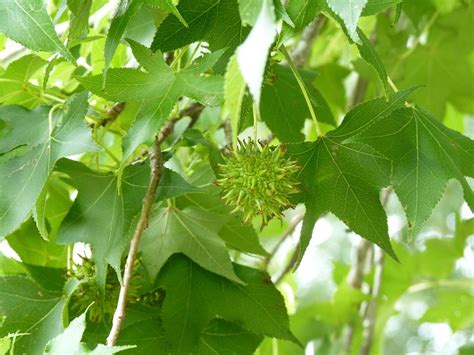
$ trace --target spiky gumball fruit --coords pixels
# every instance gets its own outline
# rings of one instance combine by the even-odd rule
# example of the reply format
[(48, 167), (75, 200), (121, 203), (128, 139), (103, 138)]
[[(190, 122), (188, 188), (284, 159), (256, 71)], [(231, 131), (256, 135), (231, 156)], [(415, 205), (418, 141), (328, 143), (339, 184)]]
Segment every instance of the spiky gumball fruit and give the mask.
[(262, 227), (266, 225), (268, 221), (275, 217), (281, 218), (284, 210), (293, 206), (288, 197), (290, 194), (299, 193), (297, 175), (299, 168), (297, 163), (285, 156), (285, 149), (281, 146), (272, 146), (251, 140), (238, 142), (238, 149), (233, 151), (224, 157), (226, 163), (218, 165), (220, 178), (215, 183), (222, 188), (222, 197), (226, 205), (233, 208), (232, 212), (243, 211), (245, 224), (250, 222), (254, 216), (262, 216)]
[[(68, 276), (78, 279), (80, 282), (71, 297), (70, 306), (70, 310), (75, 317), (88, 309), (87, 317), (90, 322), (97, 323), (106, 322), (110, 321), (115, 311), (116, 306), (120, 291), (120, 283), (114, 270), (109, 266), (107, 271), (105, 291), (102, 298), (97, 282), (95, 264), (92, 259), (81, 256), (83, 262), (79, 264), (74, 264), (74, 268)], [(128, 302), (135, 302), (138, 298), (139, 285), (140, 277), (139, 273), (134, 273), (134, 277), (129, 289), (128, 298)], [(133, 270), (137, 270), (138, 259)]]

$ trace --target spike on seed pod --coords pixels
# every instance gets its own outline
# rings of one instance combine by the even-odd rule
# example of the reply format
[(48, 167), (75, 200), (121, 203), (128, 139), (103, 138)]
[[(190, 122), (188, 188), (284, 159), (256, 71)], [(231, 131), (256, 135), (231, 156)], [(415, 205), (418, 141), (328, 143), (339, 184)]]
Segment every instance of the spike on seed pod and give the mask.
[(273, 217), (281, 218), (284, 210), (293, 206), (289, 200), (289, 195), (299, 192), (297, 187), (299, 183), (296, 177), (300, 167), (292, 160), (286, 156), (286, 150), (281, 146), (271, 146), (248, 139), (250, 140), (239, 141), (237, 149), (224, 156), (225, 164), (218, 164), (219, 178), (215, 183), (222, 188), (221, 196), (227, 206), (231, 207), (233, 213), (239, 211), (243, 212), (245, 224), (257, 216), (261, 216), (263, 228)]

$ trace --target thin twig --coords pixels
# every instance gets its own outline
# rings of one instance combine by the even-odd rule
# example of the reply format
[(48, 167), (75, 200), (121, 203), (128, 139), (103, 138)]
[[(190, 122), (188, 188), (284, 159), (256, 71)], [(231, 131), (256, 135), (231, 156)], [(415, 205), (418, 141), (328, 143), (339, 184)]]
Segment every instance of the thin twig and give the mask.
[(178, 116), (168, 121), (168, 123), (162, 128), (160, 133), (158, 137), (158, 144), (161, 144), (170, 136), (174, 129), (175, 124), (181, 119), (185, 117), (190, 117), (191, 121), (187, 128), (192, 128), (196, 122), (204, 108), (203, 104), (197, 103), (193, 103), (179, 112)]
[(369, 355), (374, 335), (374, 332), (376, 320), (376, 315), (377, 305), (381, 287), (383, 277), (384, 259), (384, 255), (383, 251), (379, 248), (375, 246), (375, 269), (374, 278), (371, 295), (372, 297), (371, 301), (367, 305), (364, 323), (364, 331), (363, 335), (364, 341), (359, 354), (362, 355)]
[(279, 240), (265, 260), (265, 267), (267, 267), (274, 256), (276, 255), (280, 248), (287, 239), (288, 237), (292, 235), (292, 234), (296, 228), (300, 223), (303, 220), (304, 214), (300, 214), (290, 221), (290, 223), (285, 231), (282, 235)]
[(311, 117), (316, 130), (317, 137), (321, 137), (322, 133), (312, 102), (309, 95), (309, 91), (302, 77), (294, 63), (284, 44), (280, 45), (280, 51), (283, 55), (289, 66), (299, 86), (304, 98)]
[[(362, 285), (364, 275), (366, 274), (367, 270), (370, 259), (370, 252), (372, 245), (369, 241), (365, 239), (361, 239), (359, 243), (355, 249), (355, 256), (354, 261), (349, 274), (347, 282), (352, 288), (356, 289), (360, 289)], [(355, 322), (350, 322), (346, 328), (344, 333), (343, 346), (343, 354), (351, 354), (351, 349), (356, 326)], [(358, 304), (358, 308), (360, 308), (360, 304)]]
[(297, 247), (294, 253), (293, 253), (289, 263), (287, 265), (283, 271), (274, 282), (275, 285), (279, 285), (286, 275), (292, 271), (298, 260), (299, 252), (298, 254), (298, 249)]
[(127, 296), (133, 272), (133, 267), (141, 237), (143, 233), (148, 227), (151, 211), (154, 200), (155, 194), (161, 178), (163, 169), (163, 158), (158, 137), (157, 138), (150, 154), (151, 176), (146, 194), (143, 201), (140, 217), (130, 244), (130, 249), (128, 254), (124, 271), (123, 280), (116, 309), (113, 318), (112, 328), (107, 339), (107, 346), (115, 346), (124, 319), (127, 300)]
[[(362, 238), (360, 242), (357, 246), (355, 251), (356, 255), (355, 259), (348, 277), (348, 284), (355, 289), (361, 289), (364, 275), (370, 270), (371, 254), (374, 249), (372, 243)], [(347, 325), (344, 333), (343, 346), (343, 354), (352, 354), (351, 346), (352, 348), (353, 337), (356, 330), (356, 322), (352, 322)], [(382, 199), (381, 203), (385, 207), (389, 200), (392, 191), (391, 187), (382, 192)], [(370, 304), (365, 305), (360, 302), (357, 306), (362, 314), (365, 306), (365, 313)], [(375, 275), (374, 277), (374, 285), (375, 283)]]
[(356, 106), (358, 103), (362, 102), (366, 93), (368, 86), (368, 81), (360, 75), (359, 75), (354, 89), (354, 93), (352, 97), (351, 106), (352, 107)]
[(291, 52), (291, 55), (296, 66), (297, 67), (303, 67), (308, 60), (311, 52), (312, 45), (322, 28), (326, 20), (326, 17), (322, 15), (319, 15), (305, 28), (302, 34), (300, 39), (297, 44)]

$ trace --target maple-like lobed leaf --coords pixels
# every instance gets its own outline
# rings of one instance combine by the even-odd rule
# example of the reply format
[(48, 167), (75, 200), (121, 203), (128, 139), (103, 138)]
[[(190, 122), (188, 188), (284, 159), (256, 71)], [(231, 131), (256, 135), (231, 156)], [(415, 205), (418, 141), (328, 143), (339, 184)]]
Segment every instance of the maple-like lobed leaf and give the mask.
[(105, 77), (100, 75), (78, 78), (82, 85), (95, 94), (115, 102), (137, 101), (141, 103), (139, 114), (124, 140), (124, 155), (127, 159), (140, 144), (151, 144), (156, 134), (165, 123), (178, 99), (182, 96), (186, 96), (208, 105), (216, 105), (221, 103), (223, 98), (223, 78), (219, 76), (205, 76), (201, 74), (213, 66), (222, 54), (222, 51), (217, 51), (202, 58), (189, 67), (178, 72), (175, 72), (165, 64), (161, 52), (154, 54), (147, 48), (137, 42), (129, 41), (136, 58), (148, 72), (144, 72), (138, 69), (109, 69)]
[(15, 344), (15, 350), (22, 353), (35, 354), (41, 354), (48, 341), (63, 331), (63, 316), (64, 308), (67, 304), (67, 300), (74, 289), (76, 284), (73, 280), (65, 284), (63, 292), (51, 291), (43, 289), (30, 279), (23, 276), (9, 276), (5, 277), (0, 277), (0, 308), (0, 312), (5, 318), (0, 329), (0, 337), (18, 331), (23, 334), (16, 339)]
[(215, 69), (219, 72), (223, 72), (228, 60), (239, 44), (242, 43), (249, 31), (248, 28), (242, 28), (237, 0), (202, 0), (198, 2), (191, 0), (181, 0), (177, 8), (180, 13), (188, 25), (188, 27), (184, 26), (176, 17), (169, 17), (161, 24), (156, 33), (151, 48), (154, 51), (160, 50), (164, 52), (177, 49), (194, 42), (200, 41), (204, 41), (208, 43), (211, 50), (225, 49), (225, 53), (217, 64)]
[[(19, 148), (12, 152), (20, 151), (19, 155), (5, 156), (0, 163), (0, 183), (2, 187), (0, 191), (0, 237), (5, 236), (17, 229), (27, 217), (35, 205), (36, 200), (42, 189), (57, 160), (61, 158), (89, 151), (97, 150), (97, 146), (92, 140), (89, 128), (85, 125), (84, 118), (88, 107), (87, 92), (73, 95), (67, 102), (64, 110), (58, 115), (53, 115), (50, 123), (48, 118), (49, 114), (46, 109), (40, 108), (32, 111), (28, 111), (20, 107), (0, 106), (0, 117), (13, 113), (11, 123), (13, 127), (12, 131), (17, 132), (20, 139), (15, 145), (15, 141), (8, 140), (4, 149), (10, 150), (14, 148)], [(29, 127), (39, 131), (38, 136), (34, 139), (28, 138), (34, 134)], [(29, 142), (32, 146), (17, 147)]]
[(75, 59), (69, 51), (59, 39), (52, 22), (46, 10), (43, 0), (3, 0), (0, 9), (0, 32), (4, 32), (7, 36), (20, 43), (26, 47), (38, 51), (57, 51), (70, 62), (75, 63)]
[(240, 323), (245, 328), (255, 333), (289, 340), (299, 343), (291, 332), (283, 298), (271, 281), (268, 275), (257, 270), (234, 264), (234, 269), (239, 278), (244, 281), (246, 285), (238, 284), (206, 271), (186, 257), (181, 255), (177, 255), (167, 263), (158, 277), (157, 284), (165, 289), (166, 295), (162, 310), (163, 325), (172, 348), (176, 352), (187, 352), (192, 350), (198, 342), (200, 332), (204, 329), (210, 320), (218, 316), (226, 320)]
[(393, 162), (393, 173), (391, 177), (391, 183), (405, 210), (412, 234), (416, 234), (427, 219), (441, 197), (449, 180), (454, 179), (458, 180), (464, 191), (464, 197), (471, 209), (474, 210), (474, 193), (465, 177), (474, 177), (474, 141), (446, 127), (427, 112), (419, 108), (404, 108), (395, 111), (389, 115), (381, 118), (365, 131), (352, 139), (368, 144), (390, 158)]
[(140, 246), (144, 266), (153, 282), (161, 269), (172, 255), (179, 253), (183, 253), (203, 268), (236, 282), (242, 282), (234, 272), (224, 241), (219, 238), (218, 233), (225, 221), (218, 215), (197, 208), (189, 207), (182, 210), (174, 208), (160, 208), (156, 209), (151, 219), (149, 228), (144, 233)]
[(298, 260), (301, 260), (312, 236), (314, 224), (321, 216), (328, 212), (332, 212), (352, 230), (361, 236), (375, 243), (395, 259), (397, 259), (389, 240), (386, 214), (380, 201), (380, 190), (390, 184), (391, 160), (367, 144), (359, 142), (351, 142), (350, 138), (364, 132), (382, 117), (386, 117), (395, 110), (403, 107), (405, 101), (415, 89), (408, 89), (403, 91), (392, 94), (387, 102), (383, 97), (362, 103), (348, 112), (340, 126), (315, 142), (292, 144), (288, 146), (289, 153), (300, 162), (302, 168), (300, 174), (303, 187), (302, 201), (306, 206), (306, 214), (304, 218), (300, 239)]

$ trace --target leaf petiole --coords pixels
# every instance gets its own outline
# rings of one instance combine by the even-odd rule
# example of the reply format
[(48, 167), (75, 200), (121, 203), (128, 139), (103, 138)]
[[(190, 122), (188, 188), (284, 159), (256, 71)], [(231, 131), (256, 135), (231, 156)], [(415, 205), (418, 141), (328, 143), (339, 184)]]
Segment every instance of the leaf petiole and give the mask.
[(289, 54), (285, 46), (282, 44), (280, 47), (280, 51), (284, 56), (296, 79), (305, 99), (310, 114), (316, 130), (317, 137), (323, 136), (322, 135), (321, 129), (314, 110), (313, 105), (309, 96), (309, 93), (304, 81)]

